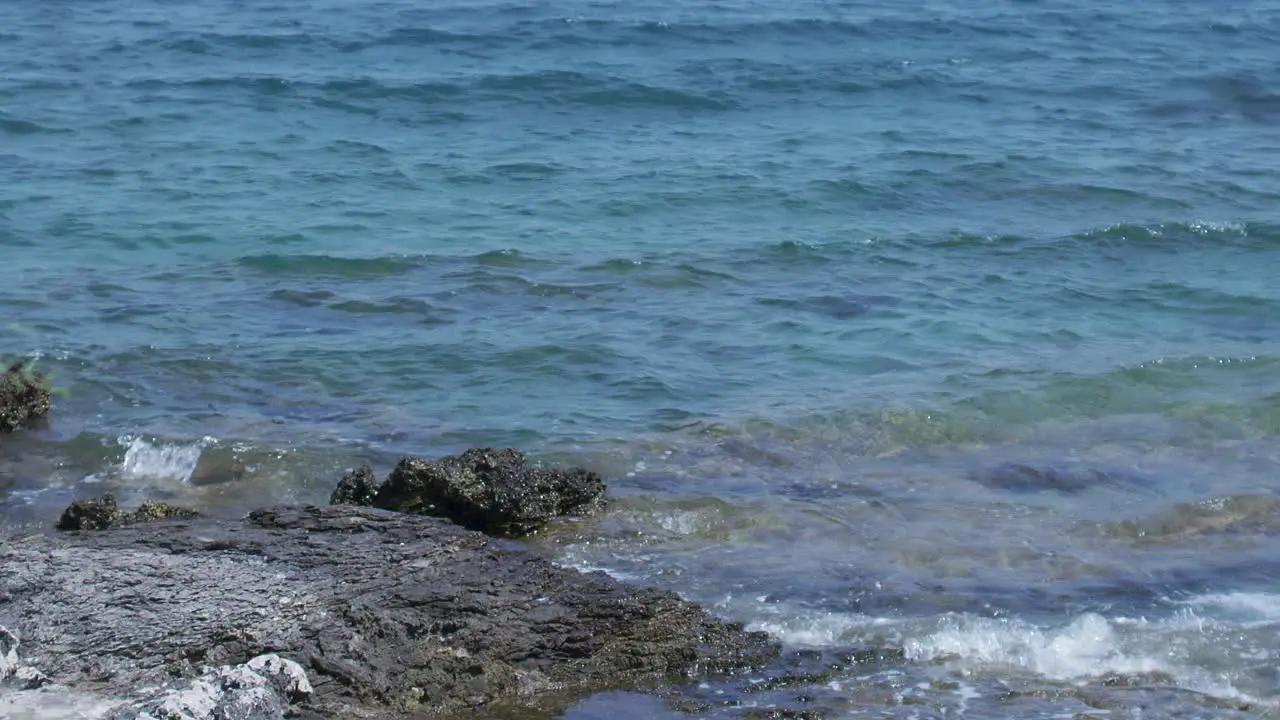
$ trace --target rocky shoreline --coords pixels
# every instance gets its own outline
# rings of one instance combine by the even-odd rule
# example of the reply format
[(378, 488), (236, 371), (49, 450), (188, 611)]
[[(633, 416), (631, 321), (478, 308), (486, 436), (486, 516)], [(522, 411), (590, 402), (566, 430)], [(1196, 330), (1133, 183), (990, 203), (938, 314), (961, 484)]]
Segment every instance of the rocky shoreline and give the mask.
[(554, 714), (588, 692), (641, 688), (762, 666), (776, 658), (780, 649), (768, 636), (724, 622), (670, 592), (630, 587), (605, 575), (560, 568), (497, 536), (521, 535), (566, 512), (590, 512), (603, 506), (604, 482), (584, 470), (533, 467), (517, 451), (479, 449), (444, 459), (405, 458), (382, 484), (366, 468), (343, 478), (333, 500), (380, 506), (281, 507), (259, 510), (239, 519), (213, 518), (154, 503), (127, 514), (109, 498), (75, 503), (58, 524), (69, 532), (0, 536), (0, 633), (7, 638), (0, 673), (10, 711), (68, 692), (98, 699), (96, 714), (62, 715), (129, 720), (176, 718), (260, 719), (290, 717), (473, 717), (491, 707)]

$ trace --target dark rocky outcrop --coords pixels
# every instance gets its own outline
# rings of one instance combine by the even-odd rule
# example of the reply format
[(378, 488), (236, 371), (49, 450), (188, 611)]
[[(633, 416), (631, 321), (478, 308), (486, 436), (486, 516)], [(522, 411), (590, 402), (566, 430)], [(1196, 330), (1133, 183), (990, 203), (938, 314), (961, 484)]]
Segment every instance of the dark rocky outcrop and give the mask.
[(76, 501), (64, 511), (57, 524), (58, 530), (101, 530), (121, 525), (139, 522), (150, 522), (167, 519), (194, 517), (199, 514), (195, 511), (156, 501), (145, 501), (134, 513), (127, 513), (119, 508), (113, 495), (107, 494), (97, 499)]
[[(402, 512), (446, 517), (465, 527), (493, 535), (518, 536), (533, 532), (557, 516), (593, 511), (602, 504), (605, 485), (599, 476), (582, 468), (544, 468), (530, 465), (523, 454), (513, 449), (498, 450), (481, 448), (437, 460), (413, 457), (403, 458), (376, 492), (370, 504), (375, 507)], [(334, 493), (336, 499), (358, 498), (368, 491), (367, 479), (348, 476)]]
[(398, 718), (411, 713), (466, 716), (495, 704), (535, 707), (546, 697), (570, 697), (590, 690), (633, 687), (705, 671), (725, 671), (769, 661), (778, 651), (766, 636), (715, 620), (702, 609), (666, 591), (633, 589), (599, 573), (581, 574), (438, 519), (349, 506), (263, 509), (238, 522), (207, 518), (121, 525), (106, 531), (0, 537), (0, 624), (19, 632), (34, 664), (54, 682), (73, 690), (137, 700), (137, 688), (194, 680), (208, 667), (237, 666), (266, 653), (301, 664), (315, 691), (288, 711), (324, 717)]
[(376, 479), (372, 469), (368, 465), (364, 465), (349, 472), (342, 478), (330, 497), (330, 505), (343, 505), (372, 506), (380, 485)]
[(52, 391), (43, 375), (30, 369), (25, 361), (18, 361), (0, 373), (0, 434), (13, 432), (24, 427), (28, 427), (46, 417), (51, 408)]

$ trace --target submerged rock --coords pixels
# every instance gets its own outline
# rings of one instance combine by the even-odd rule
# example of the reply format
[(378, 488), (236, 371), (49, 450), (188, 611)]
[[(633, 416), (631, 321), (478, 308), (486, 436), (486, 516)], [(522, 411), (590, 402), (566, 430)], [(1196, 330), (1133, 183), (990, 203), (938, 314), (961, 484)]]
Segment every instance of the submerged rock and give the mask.
[(971, 473), (971, 480), (990, 488), (1014, 492), (1031, 493), (1046, 491), (1053, 491), (1065, 494), (1081, 493), (1091, 488), (1119, 484), (1135, 484), (1137, 479), (1092, 468), (1035, 467), (1019, 463), (1003, 463), (996, 466)]
[(497, 450), (485, 448), (469, 450), (461, 455), (435, 460), (413, 457), (403, 458), (378, 490), (372, 502), (375, 507), (402, 512), (446, 517), (465, 527), (495, 535), (517, 536), (533, 532), (554, 518), (568, 513), (592, 511), (602, 504), (605, 485), (599, 476), (582, 468), (545, 468), (530, 466), (523, 454), (513, 449)]
[(0, 434), (13, 432), (24, 427), (29, 427), (34, 423), (46, 417), (51, 408), (52, 391), (43, 375), (30, 370), (25, 361), (18, 361), (0, 373)]
[(105, 494), (100, 498), (73, 502), (63, 513), (57, 524), (57, 529), (66, 531), (83, 530), (102, 530), (120, 525), (139, 522), (150, 522), (167, 519), (180, 518), (191, 518), (199, 515), (196, 511), (156, 501), (145, 501), (134, 513), (126, 513), (119, 508), (113, 495)]
[(371, 506), (378, 491), (380, 484), (376, 479), (372, 470), (368, 465), (364, 465), (349, 472), (342, 478), (330, 497), (330, 505), (344, 505)]
[(730, 670), (768, 662), (779, 650), (767, 637), (721, 621), (670, 592), (629, 588), (601, 573), (581, 574), (438, 519), (349, 506), (268, 509), (231, 523), (203, 516), (184, 523), (127, 524), (104, 532), (0, 537), (0, 624), (23, 628), (31, 653), (52, 681), (77, 691), (136, 701), (138, 688), (199, 679), (204, 666), (241, 666), (266, 653), (297, 662), (307, 677), (272, 686), (283, 701), (300, 695), (304, 678), (315, 692), (294, 702), (305, 711), (327, 717), (390, 718), (420, 712), (466, 717), (494, 703), (531, 707), (601, 689), (636, 687), (710, 670)]
[(1188, 541), (1199, 541), (1206, 536), (1230, 534), (1273, 533), (1280, 531), (1280, 496), (1259, 494), (1246, 494), (1211, 498), (1195, 502), (1177, 504), (1167, 511), (1142, 519), (1105, 523), (1101, 526), (1106, 535), (1143, 544), (1167, 544)]

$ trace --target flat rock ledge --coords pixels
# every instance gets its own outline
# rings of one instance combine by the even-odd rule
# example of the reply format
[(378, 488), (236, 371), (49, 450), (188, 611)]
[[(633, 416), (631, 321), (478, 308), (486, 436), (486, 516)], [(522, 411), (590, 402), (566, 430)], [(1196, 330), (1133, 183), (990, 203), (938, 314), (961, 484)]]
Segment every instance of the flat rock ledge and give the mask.
[(193, 713), (161, 711), (167, 692), (198, 698), (222, 720), (292, 717), (472, 717), (490, 707), (546, 707), (546, 698), (572, 698), (595, 690), (634, 688), (764, 665), (777, 657), (778, 647), (768, 637), (713, 618), (705, 610), (666, 591), (631, 588), (601, 573), (582, 574), (440, 519), (351, 506), (270, 508), (233, 521), (202, 517), (125, 525), (102, 531), (0, 537), (0, 626), (0, 657), (10, 653), (15, 677), (20, 636), (25, 689), (4, 690), (14, 695), (47, 692), (46, 684), (114, 701), (111, 718), (195, 718)]

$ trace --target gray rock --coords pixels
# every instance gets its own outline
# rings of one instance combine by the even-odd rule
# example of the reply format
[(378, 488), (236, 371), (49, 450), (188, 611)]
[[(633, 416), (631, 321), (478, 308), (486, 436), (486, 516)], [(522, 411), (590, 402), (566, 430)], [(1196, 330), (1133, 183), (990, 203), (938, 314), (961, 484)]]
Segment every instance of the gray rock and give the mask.
[(20, 645), (20, 641), (16, 635), (5, 627), (0, 626), (0, 682), (13, 676), (19, 666), (19, 662), (17, 650)]
[[(172, 686), (176, 679), (200, 679), (204, 667), (251, 664), (233, 674), (199, 680), (216, 688), (236, 684), (246, 705), (219, 699), (212, 706), (226, 720), (272, 711), (258, 687), (314, 716), (388, 718), (413, 713), (465, 716), (492, 704), (531, 707), (603, 688), (632, 688), (708, 671), (729, 670), (768, 662), (778, 651), (766, 636), (715, 620), (697, 606), (665, 591), (632, 589), (604, 575), (577, 573), (438, 519), (348, 506), (264, 509), (239, 522), (203, 517), (178, 522), (131, 524), (104, 531), (0, 537), (0, 624), (24, 629), (24, 646), (56, 684), (109, 697), (138, 700), (138, 688)], [(155, 718), (209, 707), (196, 693), (165, 708), (145, 709)], [(257, 657), (269, 654), (298, 661), (303, 678), (282, 662)]]
[(354, 470), (349, 472), (342, 478), (330, 497), (330, 505), (346, 505), (371, 506), (378, 491), (380, 484), (376, 479), (372, 469), (366, 464)]
[(47, 683), (47, 677), (36, 668), (24, 665), (20, 661), (18, 649), (21, 644), (17, 634), (0, 625), (0, 686), (14, 687), (25, 690), (39, 688)]
[[(116, 709), (107, 716), (107, 720), (282, 720), (285, 716), (285, 708), (287, 704), (275, 688), (273, 680), (262, 673), (270, 664), (280, 671), (286, 661), (272, 654), (264, 664), (259, 657), (240, 666), (211, 668), (198, 678), (185, 684), (181, 687), (161, 690), (144, 699)], [(294, 663), (288, 663), (300, 673), (302, 669)], [(300, 680), (306, 684), (304, 672)]]
[(497, 450), (485, 448), (469, 450), (462, 455), (435, 460), (412, 457), (403, 458), (377, 492), (372, 504), (376, 507), (403, 512), (447, 517), (462, 526), (494, 535), (519, 536), (535, 531), (552, 519), (565, 514), (590, 512), (602, 506), (605, 485), (599, 476), (581, 468), (545, 468), (530, 466), (523, 454), (513, 449)]
[(309, 698), (314, 691), (303, 668), (297, 663), (274, 654), (267, 654), (252, 659), (245, 665), (251, 670), (268, 679), (277, 691), (290, 702), (298, 702)]

